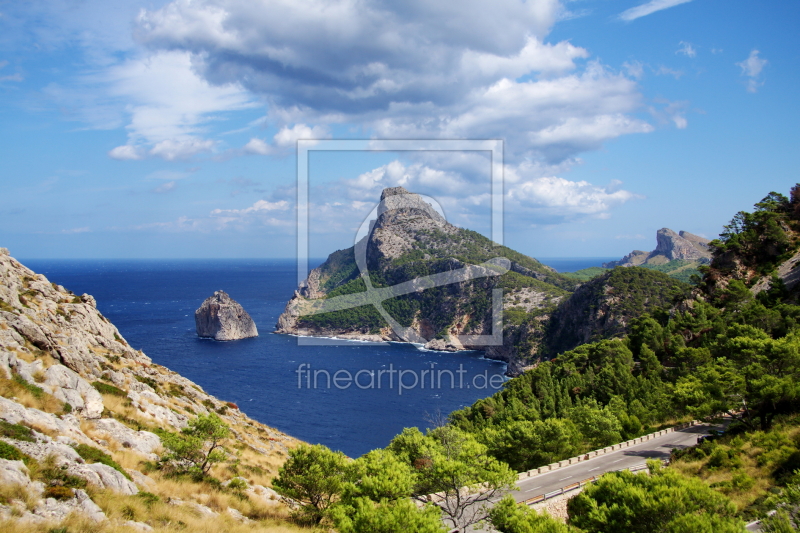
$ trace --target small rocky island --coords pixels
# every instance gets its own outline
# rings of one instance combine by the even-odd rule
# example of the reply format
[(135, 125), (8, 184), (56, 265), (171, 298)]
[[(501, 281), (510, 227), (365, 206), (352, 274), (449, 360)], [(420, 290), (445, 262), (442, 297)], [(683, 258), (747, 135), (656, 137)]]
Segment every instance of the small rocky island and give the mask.
[(220, 290), (205, 300), (195, 313), (196, 330), (199, 337), (208, 337), (223, 341), (240, 339), (258, 336), (256, 325), (250, 316), (239, 303), (234, 300), (226, 293)]

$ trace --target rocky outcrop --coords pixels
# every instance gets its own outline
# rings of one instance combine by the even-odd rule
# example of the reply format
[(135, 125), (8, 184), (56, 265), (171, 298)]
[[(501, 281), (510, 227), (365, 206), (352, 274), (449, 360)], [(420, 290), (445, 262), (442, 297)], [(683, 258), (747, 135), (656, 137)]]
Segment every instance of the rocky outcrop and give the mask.
[(201, 337), (208, 337), (222, 341), (235, 340), (258, 336), (256, 325), (250, 316), (239, 303), (234, 300), (226, 293), (220, 290), (215, 292), (211, 297), (207, 298), (195, 312), (195, 318), (197, 334)]
[(700, 263), (708, 263), (712, 255), (708, 246), (709, 240), (685, 231), (675, 232), (668, 228), (663, 228), (657, 231), (657, 247), (650, 253), (639, 250), (635, 250), (618, 261), (603, 263), (603, 268), (613, 268), (617, 266), (639, 266), (653, 264), (657, 265), (677, 260), (693, 261)]

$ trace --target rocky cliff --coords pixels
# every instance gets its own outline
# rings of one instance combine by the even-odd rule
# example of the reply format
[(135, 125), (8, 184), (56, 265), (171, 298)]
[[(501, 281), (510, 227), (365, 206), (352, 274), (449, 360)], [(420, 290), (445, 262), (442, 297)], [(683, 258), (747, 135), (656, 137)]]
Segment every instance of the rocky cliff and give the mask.
[[(425, 343), (431, 349), (458, 350), (486, 347), (471, 344), (469, 339), (492, 334), (492, 289), (504, 289), (502, 304), (505, 314), (513, 315), (513, 320), (504, 322), (505, 328), (519, 328), (524, 321), (539, 325), (543, 317), (577, 284), (535, 260), (508, 248), (496, 245), (480, 234), (450, 224), (418, 195), (397, 187), (385, 189), (381, 196), (377, 219), (371, 223), (367, 236), (353, 247), (332, 253), (323, 264), (312, 270), (289, 301), (276, 326), (278, 333), (378, 340), (401, 340)], [(504, 335), (504, 344), (485, 350), (488, 356), (511, 362), (516, 369), (522, 361), (534, 357), (536, 343), (532, 342), (521, 352), (516, 345), (506, 344), (513, 335)], [(380, 303), (387, 314), (381, 314), (374, 306), (358, 300), (360, 294), (366, 294), (366, 273), (373, 289), (398, 290)], [(350, 297), (358, 305), (321, 313), (308, 312), (336, 298)], [(505, 258), (499, 263), (490, 263), (497, 258)]]
[(652, 252), (646, 252), (636, 249), (618, 261), (614, 261), (603, 264), (603, 268), (612, 268), (618, 266), (629, 266), (660, 265), (674, 261), (686, 261), (702, 263), (709, 263), (711, 256), (711, 252), (708, 246), (709, 240), (682, 230), (678, 233), (668, 228), (663, 228), (657, 231), (657, 246)]
[(239, 303), (234, 300), (226, 293), (220, 290), (205, 300), (195, 312), (196, 329), (198, 336), (212, 338), (222, 341), (234, 340), (258, 336), (256, 325), (250, 316)]
[[(129, 346), (118, 330), (96, 308), (95, 299), (86, 294), (79, 296), (29, 270), (0, 248), (0, 524), (26, 522), (43, 531), (69, 526), (69, 530), (116, 531), (123, 526), (132, 531), (170, 530), (170, 523), (182, 523), (189, 529), (231, 530), (236, 522), (265, 516), (266, 510), (278, 517), (282, 505), (267, 486), (295, 439), (246, 417), (237, 407), (207, 394), (200, 386), (160, 365), (154, 364), (144, 353)], [(233, 432), (236, 451), (214, 474), (224, 479), (239, 475), (248, 477), (240, 482), (241, 498), (204, 484), (171, 479), (156, 467), (163, 448), (159, 433), (181, 431), (194, 416), (217, 412)]]

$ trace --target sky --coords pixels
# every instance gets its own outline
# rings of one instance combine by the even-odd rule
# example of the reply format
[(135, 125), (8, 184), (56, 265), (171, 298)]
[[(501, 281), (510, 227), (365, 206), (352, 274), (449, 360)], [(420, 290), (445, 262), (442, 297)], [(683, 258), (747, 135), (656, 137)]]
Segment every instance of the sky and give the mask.
[(695, 0), (509, 0), (452, 2), (359, 0), (43, 0), (28, 2), (0, 1), (0, 244), (18, 258), (286, 258), (296, 256), (297, 139), (363, 139), (365, 150), (309, 152), (309, 254), (316, 258), (349, 246), (385, 187), (400, 185), (435, 199), (450, 222), (490, 235), (491, 160), (487, 151), (383, 151), (380, 140), (499, 139), (503, 144), (504, 244), (534, 257), (620, 257), (634, 249), (653, 250), (656, 230), (667, 227), (714, 238), (737, 211), (746, 210), (772, 190), (786, 194), (799, 180), (800, 3), (795, 1)]

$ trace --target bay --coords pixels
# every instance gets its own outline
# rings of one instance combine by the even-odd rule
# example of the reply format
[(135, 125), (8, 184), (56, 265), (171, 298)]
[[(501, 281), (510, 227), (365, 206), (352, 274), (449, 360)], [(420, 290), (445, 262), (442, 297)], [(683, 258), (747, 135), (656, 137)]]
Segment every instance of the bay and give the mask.
[[(219, 260), (26, 260), (23, 264), (78, 294), (87, 293), (95, 296), (99, 310), (116, 326), (132, 347), (142, 350), (155, 361), (187, 377), (221, 399), (234, 402), (251, 417), (305, 441), (322, 444), (355, 457), (386, 444), (405, 427), (431, 427), (431, 421), (494, 393), (501, 383), (505, 365), (484, 359), (479, 352), (448, 353), (424, 351), (408, 344), (368, 345), (351, 341), (334, 346), (299, 346), (296, 337), (272, 334), (277, 319), (296, 286), (296, 268), (293, 260)], [(196, 337), (194, 312), (209, 295), (224, 289), (250, 313), (259, 328), (259, 337), (226, 343)], [(333, 378), (338, 370), (340, 377), (354, 376), (360, 381), (342, 389), (327, 381), (325, 371)], [(319, 371), (316, 385), (302, 370)], [(397, 381), (401, 370), (406, 388), (402, 390)]]

